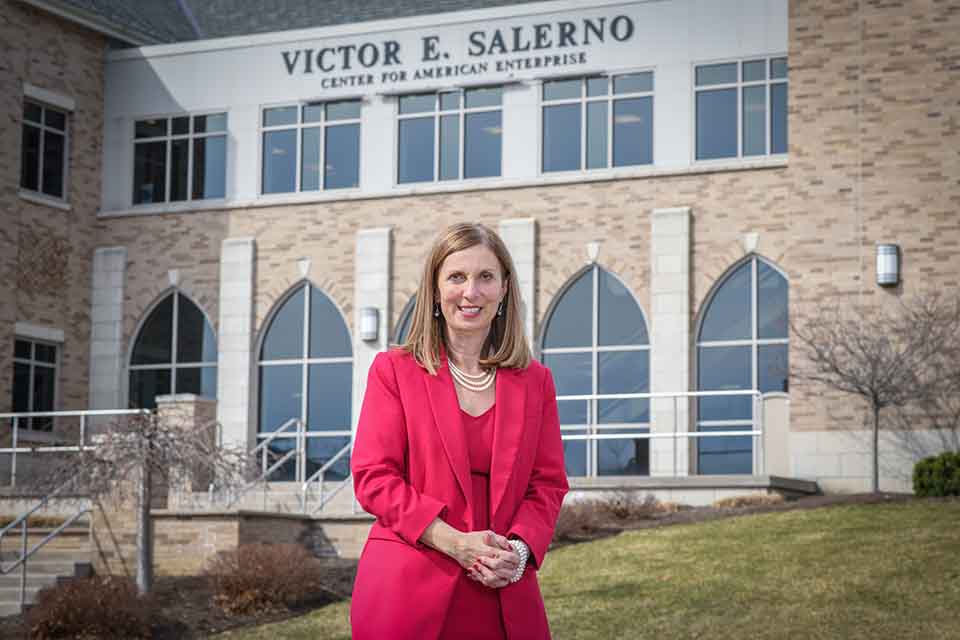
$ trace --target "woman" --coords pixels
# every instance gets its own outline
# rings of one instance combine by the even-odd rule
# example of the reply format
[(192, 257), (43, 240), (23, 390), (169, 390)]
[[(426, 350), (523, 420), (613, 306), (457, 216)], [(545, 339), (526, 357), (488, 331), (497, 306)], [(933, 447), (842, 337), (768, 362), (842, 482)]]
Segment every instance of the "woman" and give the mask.
[(532, 360), (523, 329), (518, 283), (511, 258), (500, 236), (481, 224), (457, 224), (440, 234), (425, 264), (409, 336), (402, 348), (378, 354), (370, 371), (351, 462), (356, 496), (362, 507), (377, 518), (360, 559), (350, 610), (354, 640), (547, 638), (551, 637), (535, 572), (542, 564), (567, 487), (554, 386), (549, 370)]

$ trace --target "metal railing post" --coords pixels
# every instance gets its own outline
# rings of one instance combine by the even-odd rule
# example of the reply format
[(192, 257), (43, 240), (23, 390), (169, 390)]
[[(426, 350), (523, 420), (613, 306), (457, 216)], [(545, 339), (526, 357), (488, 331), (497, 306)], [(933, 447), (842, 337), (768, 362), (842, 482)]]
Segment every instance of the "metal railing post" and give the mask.
[(27, 549), (28, 519), (24, 518), (22, 522), (21, 559), (23, 559), (21, 565), (21, 571), (19, 589), (19, 608), (21, 613), (23, 612), (25, 601), (26, 582), (27, 572)]
[(673, 435), (672, 440), (673, 448), (673, 478), (677, 478), (678, 452), (679, 425), (678, 412), (678, 396), (674, 395), (673, 398)]
[(12, 438), (11, 471), (11, 487), (16, 488), (17, 464), (17, 456), (19, 427), (19, 418), (14, 415), (12, 424), (13, 428)]
[(82, 450), (85, 444), (86, 420), (86, 416), (81, 414), (80, 419), (80, 436), (79, 445)]

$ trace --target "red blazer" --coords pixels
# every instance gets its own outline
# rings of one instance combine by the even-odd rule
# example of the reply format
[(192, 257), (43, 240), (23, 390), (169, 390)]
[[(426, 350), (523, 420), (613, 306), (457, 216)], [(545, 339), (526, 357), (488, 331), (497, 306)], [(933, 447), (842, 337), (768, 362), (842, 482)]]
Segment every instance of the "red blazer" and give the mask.
[[(455, 560), (418, 542), (425, 528), (438, 516), (458, 530), (473, 531), (469, 458), (461, 424), (459, 404), (445, 357), (436, 376), (428, 374), (407, 352), (393, 350), (377, 355), (370, 370), (351, 461), (356, 498), (362, 507), (376, 517), (360, 560), (351, 605), (352, 632), (354, 640), (428, 640), (439, 636), (457, 579), (464, 571)], [(554, 384), (549, 369), (534, 361), (525, 369), (500, 369), (496, 379), (496, 405), (490, 481), (491, 528), (497, 533), (522, 538), (531, 550), (528, 569), (519, 581), (497, 590), (508, 638), (543, 639), (551, 637), (535, 571), (544, 561), (567, 486)]]

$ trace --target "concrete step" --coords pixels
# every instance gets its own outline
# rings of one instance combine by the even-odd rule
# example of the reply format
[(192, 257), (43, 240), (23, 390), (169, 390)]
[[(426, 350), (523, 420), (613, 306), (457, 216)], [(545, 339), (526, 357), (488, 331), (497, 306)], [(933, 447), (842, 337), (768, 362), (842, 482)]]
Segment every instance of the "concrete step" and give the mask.
[[(87, 562), (76, 562), (65, 565), (61, 563), (62, 571), (54, 572), (42, 572), (34, 571), (32, 564), (28, 564), (28, 573), (25, 581), (24, 600), (27, 605), (35, 602), (36, 596), (40, 590), (79, 577), (89, 577), (93, 575), (92, 563)], [(20, 584), (21, 576), (19, 570), (15, 570), (9, 574), (0, 577), (0, 616), (15, 615), (20, 613)]]

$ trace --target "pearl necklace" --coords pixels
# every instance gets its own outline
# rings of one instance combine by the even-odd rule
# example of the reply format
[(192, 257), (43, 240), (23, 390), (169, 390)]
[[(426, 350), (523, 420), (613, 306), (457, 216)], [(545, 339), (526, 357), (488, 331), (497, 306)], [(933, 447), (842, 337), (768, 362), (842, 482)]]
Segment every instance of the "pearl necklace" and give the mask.
[(448, 359), (449, 368), (454, 380), (464, 388), (471, 391), (477, 392), (481, 392), (491, 387), (494, 382), (496, 375), (495, 369), (478, 374), (468, 374), (455, 365), (452, 361)]

